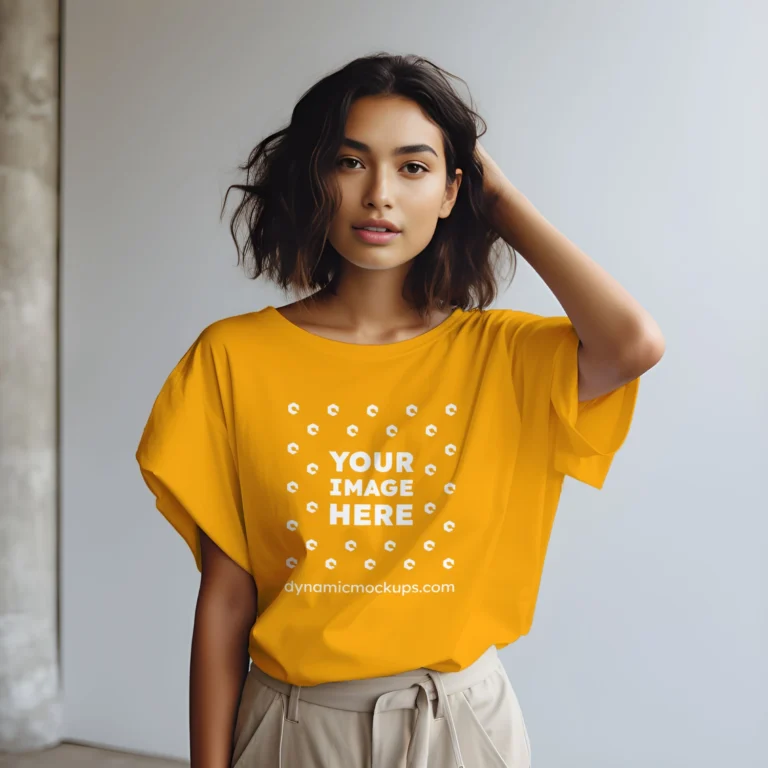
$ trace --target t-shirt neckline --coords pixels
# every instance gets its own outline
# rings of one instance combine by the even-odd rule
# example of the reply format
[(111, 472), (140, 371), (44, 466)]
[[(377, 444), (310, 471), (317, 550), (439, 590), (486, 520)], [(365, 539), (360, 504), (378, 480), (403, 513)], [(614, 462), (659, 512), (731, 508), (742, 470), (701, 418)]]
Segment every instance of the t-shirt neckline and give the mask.
[(363, 344), (332, 339), (306, 330), (295, 324), (282, 315), (274, 305), (268, 305), (263, 310), (282, 331), (307, 347), (317, 351), (359, 359), (380, 359), (398, 356), (432, 343), (446, 334), (461, 318), (465, 313), (460, 307), (456, 307), (444, 320), (429, 330), (410, 338), (399, 341), (381, 344)]

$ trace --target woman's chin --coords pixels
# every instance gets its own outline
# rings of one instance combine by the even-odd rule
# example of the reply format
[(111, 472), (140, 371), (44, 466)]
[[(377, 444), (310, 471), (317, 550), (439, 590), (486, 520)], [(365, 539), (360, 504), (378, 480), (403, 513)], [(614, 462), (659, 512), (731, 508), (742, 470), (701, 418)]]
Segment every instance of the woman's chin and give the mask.
[(366, 270), (384, 270), (396, 268), (408, 263), (412, 257), (405, 257), (401, 254), (396, 254), (392, 252), (388, 252), (384, 249), (377, 249), (373, 248), (361, 253), (357, 250), (353, 253), (350, 251), (342, 255), (345, 260), (355, 267)]
[(338, 238), (329, 239), (330, 244), (341, 257), (352, 266), (364, 270), (385, 270), (401, 267), (411, 262), (420, 251), (411, 252), (413, 245), (409, 240), (400, 242), (402, 235), (397, 238), (398, 244), (374, 245), (365, 243), (356, 238), (346, 239), (340, 243)]

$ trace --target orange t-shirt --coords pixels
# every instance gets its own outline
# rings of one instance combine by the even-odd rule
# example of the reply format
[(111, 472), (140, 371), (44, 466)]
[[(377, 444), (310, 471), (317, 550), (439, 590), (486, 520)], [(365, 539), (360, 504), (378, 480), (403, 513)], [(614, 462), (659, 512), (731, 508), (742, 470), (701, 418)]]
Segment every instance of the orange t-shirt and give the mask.
[(492, 645), (500, 649), (527, 633), (531, 625), (549, 538), (565, 474), (599, 489), (630, 428), (640, 379), (593, 400), (578, 402), (577, 334), (567, 317), (545, 317), (514, 310), (456, 310), (442, 323), (419, 336), (391, 344), (361, 345), (327, 339), (299, 328), (271, 307), (218, 320), (204, 329), (171, 372), (156, 399), (136, 453), (143, 478), (156, 498), (157, 508), (184, 537), (201, 569), (198, 527), (256, 580), (259, 613), (249, 636), (250, 657), (264, 672), (300, 686), (393, 674), (420, 667), (449, 672), (467, 667)]

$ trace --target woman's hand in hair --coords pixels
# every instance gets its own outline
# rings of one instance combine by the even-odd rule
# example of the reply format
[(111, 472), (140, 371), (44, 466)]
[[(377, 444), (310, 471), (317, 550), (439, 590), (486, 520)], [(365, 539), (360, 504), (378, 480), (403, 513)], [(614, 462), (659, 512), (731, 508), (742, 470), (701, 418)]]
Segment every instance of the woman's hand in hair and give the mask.
[(483, 169), (483, 190), (487, 198), (491, 201), (492, 205), (496, 203), (506, 183), (507, 186), (510, 182), (496, 163), (478, 141), (476, 144), (476, 151)]

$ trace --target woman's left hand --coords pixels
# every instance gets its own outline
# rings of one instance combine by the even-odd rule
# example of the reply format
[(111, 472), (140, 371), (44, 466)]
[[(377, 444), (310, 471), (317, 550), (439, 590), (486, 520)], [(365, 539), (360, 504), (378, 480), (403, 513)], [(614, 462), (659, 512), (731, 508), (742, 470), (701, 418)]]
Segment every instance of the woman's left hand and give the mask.
[(484, 176), (483, 187), (484, 192), (489, 199), (495, 204), (505, 184), (509, 184), (509, 181), (496, 163), (478, 141), (476, 144), (476, 151), (483, 167)]

